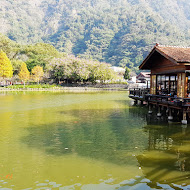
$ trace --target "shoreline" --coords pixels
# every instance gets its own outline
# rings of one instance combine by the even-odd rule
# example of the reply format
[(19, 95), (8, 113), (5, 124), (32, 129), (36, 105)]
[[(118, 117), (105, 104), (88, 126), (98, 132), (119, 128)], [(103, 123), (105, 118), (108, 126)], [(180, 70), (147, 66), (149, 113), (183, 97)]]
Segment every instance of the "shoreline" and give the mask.
[(19, 91), (37, 91), (35, 92), (50, 91), (55, 92), (59, 91), (62, 92), (60, 91), (71, 92), (84, 92), (89, 91), (87, 92), (109, 91), (128, 91), (128, 89), (124, 88), (104, 88), (88, 87), (61, 87), (45, 88), (24, 88), (14, 89), (1, 87), (0, 90), (0, 92), (4, 92)]

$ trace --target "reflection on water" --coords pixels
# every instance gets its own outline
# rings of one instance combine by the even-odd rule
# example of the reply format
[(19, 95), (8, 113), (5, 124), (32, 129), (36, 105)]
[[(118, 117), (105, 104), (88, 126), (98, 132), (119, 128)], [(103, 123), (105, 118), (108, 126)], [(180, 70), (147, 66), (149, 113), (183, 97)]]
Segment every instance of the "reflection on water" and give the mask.
[(148, 134), (148, 146), (146, 151), (141, 155), (137, 156), (138, 161), (142, 168), (144, 174), (150, 181), (149, 185), (151, 188), (155, 188), (160, 184), (169, 184), (169, 186), (175, 189), (188, 189), (190, 182), (190, 130), (189, 126), (185, 126), (177, 123), (167, 122), (166, 118), (157, 118), (155, 115), (151, 116), (147, 115), (147, 125), (143, 126), (144, 131)]
[[(1, 105), (0, 110), (0, 151), (2, 156), (0, 158), (0, 189), (57, 189), (112, 190), (137, 189), (141, 190), (154, 189), (188, 189), (190, 174), (190, 133), (189, 126), (185, 127), (177, 123), (172, 123), (168, 124), (164, 118), (158, 119), (154, 116), (146, 116), (147, 108), (139, 105), (133, 107), (125, 92), (87, 93), (79, 93), (75, 94), (63, 93), (39, 93), (8, 93), (1, 96), (0, 101)], [(12, 179), (5, 178), (8, 175), (12, 175)]]

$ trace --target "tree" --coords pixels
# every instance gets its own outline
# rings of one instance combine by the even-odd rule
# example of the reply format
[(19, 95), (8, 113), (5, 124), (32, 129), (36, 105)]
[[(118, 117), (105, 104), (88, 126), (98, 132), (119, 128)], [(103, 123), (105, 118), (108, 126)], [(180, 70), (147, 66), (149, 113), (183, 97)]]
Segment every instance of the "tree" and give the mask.
[(26, 60), (27, 67), (30, 72), (34, 67), (38, 65), (43, 67), (44, 70), (46, 70), (46, 66), (50, 63), (53, 58), (57, 58), (58, 57), (62, 54), (55, 49), (52, 45), (43, 43), (36, 43), (38, 44), (30, 45), (29, 45), (24, 48), (22, 53), (26, 54), (29, 58), (30, 59)]
[(24, 86), (25, 84), (25, 83), (28, 79), (29, 81), (30, 74), (25, 63), (23, 62), (22, 62), (19, 74), (18, 74), (20, 79), (24, 82)]
[(11, 78), (13, 75), (13, 68), (9, 59), (6, 54), (7, 53), (4, 53), (1, 49), (0, 54), (0, 77)]
[(20, 47), (20, 45), (16, 43), (17, 42), (11, 40), (7, 37), (0, 33), (0, 49), (2, 49), (11, 60), (18, 52)]
[(70, 76), (72, 72), (71, 73), (71, 68), (67, 66), (70, 65), (71, 65), (71, 59), (64, 57), (62, 58), (54, 58), (51, 62), (48, 69), (51, 75), (58, 83), (62, 80), (68, 79)]
[(29, 71), (31, 72), (34, 67), (37, 66), (37, 65), (42, 67), (45, 68), (46, 63), (42, 60), (40, 60), (37, 58), (41, 56), (35, 56), (35, 58), (32, 58), (31, 60), (31, 58), (26, 61), (26, 64)]
[(91, 64), (90, 80), (93, 84), (94, 82), (95, 84), (96, 80), (100, 80), (101, 83), (103, 83), (107, 80), (111, 80), (116, 77), (116, 76), (113, 70), (111, 69), (109, 64), (98, 62), (99, 61), (94, 61), (92, 65)]
[(23, 62), (22, 60), (14, 59), (12, 59), (11, 62), (13, 69), (13, 75), (18, 75), (20, 71), (21, 67), (21, 66)]
[(36, 81), (39, 85), (39, 82), (42, 78), (44, 74), (43, 68), (40, 66), (36, 66), (32, 69), (32, 73), (34, 81)]
[(130, 78), (130, 70), (127, 66), (125, 69), (124, 78), (129, 80)]
[(100, 80), (103, 84), (106, 80), (112, 80), (115, 76), (115, 75), (109, 64), (103, 63), (101, 63), (98, 61), (89, 60), (77, 58), (73, 56), (66, 56), (62, 58), (57, 58), (53, 59), (50, 65), (49, 70), (53, 78), (57, 80), (58, 81), (62, 80), (66, 80), (70, 82), (84, 82), (89, 81), (95, 84), (96, 80)]

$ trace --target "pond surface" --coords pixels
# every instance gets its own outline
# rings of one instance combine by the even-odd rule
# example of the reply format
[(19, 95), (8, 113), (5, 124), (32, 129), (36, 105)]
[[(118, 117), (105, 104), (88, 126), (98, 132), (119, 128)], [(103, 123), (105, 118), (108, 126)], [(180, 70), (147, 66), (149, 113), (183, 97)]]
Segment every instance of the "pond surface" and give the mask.
[(162, 117), (159, 121), (155, 116), (147, 116), (147, 107), (133, 106), (126, 92), (82, 93), (36, 92), (10, 92), (0, 94), (0, 185), (0, 189), (6, 190), (10, 189), (19, 190), (40, 189), (79, 190), (113, 190), (117, 189), (122, 190), (130, 189), (135, 190), (162, 189), (190, 189), (190, 126), (185, 127), (178, 123), (166, 123)]

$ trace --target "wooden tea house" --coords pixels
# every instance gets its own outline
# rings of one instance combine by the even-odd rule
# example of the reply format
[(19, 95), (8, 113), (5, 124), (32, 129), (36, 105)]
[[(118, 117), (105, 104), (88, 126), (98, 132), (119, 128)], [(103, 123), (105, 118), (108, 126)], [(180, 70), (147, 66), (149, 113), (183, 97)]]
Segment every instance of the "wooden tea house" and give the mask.
[(134, 99), (137, 103), (138, 99), (142, 102), (146, 102), (149, 106), (149, 113), (152, 113), (152, 108), (153, 106), (157, 108), (157, 116), (161, 116), (163, 113), (167, 113), (169, 120), (172, 120), (174, 115), (181, 117), (182, 123), (187, 125), (188, 117), (190, 110), (190, 47), (165, 46), (163, 46), (156, 44), (152, 50), (146, 58), (139, 67), (139, 69), (144, 70), (150, 70), (150, 89), (130, 89), (130, 93), (129, 97)]

